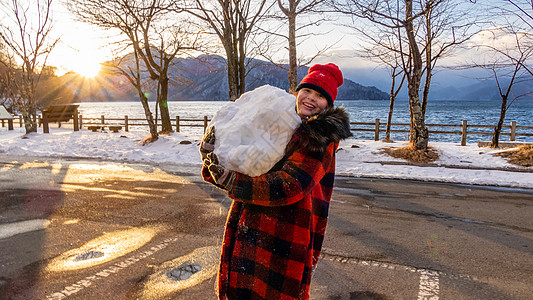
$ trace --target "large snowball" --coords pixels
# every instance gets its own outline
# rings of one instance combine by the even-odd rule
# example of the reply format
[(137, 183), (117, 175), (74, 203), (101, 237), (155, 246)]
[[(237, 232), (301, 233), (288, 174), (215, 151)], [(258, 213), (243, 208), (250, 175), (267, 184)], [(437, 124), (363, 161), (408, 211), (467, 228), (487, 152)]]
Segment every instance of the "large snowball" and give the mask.
[(225, 104), (215, 115), (210, 124), (215, 126), (215, 133), (216, 139), (214, 151), (223, 166), (231, 170), (237, 171), (252, 176), (257, 176), (265, 173), (269, 170), (283, 157), (285, 148), (295, 130), (302, 121), (295, 111), (296, 97), (276, 87), (265, 85), (242, 95), (238, 100)]

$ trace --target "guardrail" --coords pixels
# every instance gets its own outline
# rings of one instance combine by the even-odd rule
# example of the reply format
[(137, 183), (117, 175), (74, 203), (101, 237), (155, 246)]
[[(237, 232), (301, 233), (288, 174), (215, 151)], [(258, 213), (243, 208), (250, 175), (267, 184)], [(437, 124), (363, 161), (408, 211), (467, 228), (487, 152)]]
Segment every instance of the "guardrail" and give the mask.
[[(493, 136), (494, 125), (476, 125), (468, 124), (467, 120), (463, 120), (460, 124), (426, 124), (430, 134), (460, 135), (461, 139), (461, 145), (466, 145), (467, 137), (472, 135), (487, 136)], [(78, 122), (80, 128), (90, 126), (102, 126), (117, 125), (124, 126), (124, 131), (129, 131), (129, 127), (140, 126), (148, 126), (146, 119), (130, 118), (127, 115), (122, 118), (107, 118), (103, 115), (99, 118), (84, 118), (79, 114)], [(372, 122), (351, 122), (352, 132), (372, 132), (376, 141), (380, 140), (381, 134), (385, 132), (386, 123), (382, 123), (379, 118)], [(511, 121), (510, 124), (502, 127), (501, 136), (509, 136), (509, 141), (516, 141), (516, 137), (533, 137), (533, 126), (518, 126), (516, 121)], [(172, 126), (179, 133), (183, 127), (192, 127), (203, 128), (204, 134), (210, 120), (206, 115), (202, 119), (185, 118), (181, 118), (177, 116), (171, 120)], [(410, 127), (409, 123), (391, 123), (391, 133), (410, 133)], [(19, 122), (21, 128), (23, 125), (22, 117), (19, 116)], [(491, 130), (485, 131), (479, 131), (484, 128)], [(4, 127), (4, 122), (2, 119), (2, 127)], [(521, 131), (530, 131), (530, 133)], [(58, 126), (61, 127), (61, 122)], [(159, 122), (158, 126), (162, 125)], [(452, 128), (449, 130), (445, 129)]]

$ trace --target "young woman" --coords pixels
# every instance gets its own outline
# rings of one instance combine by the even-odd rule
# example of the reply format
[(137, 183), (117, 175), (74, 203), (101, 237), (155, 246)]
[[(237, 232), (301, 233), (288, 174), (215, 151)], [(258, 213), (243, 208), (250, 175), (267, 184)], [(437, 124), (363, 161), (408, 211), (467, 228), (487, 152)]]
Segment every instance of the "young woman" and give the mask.
[(285, 156), (268, 172), (260, 176), (252, 177), (226, 169), (218, 163), (218, 159), (213, 153), (215, 137), (213, 127), (209, 130), (201, 144), (200, 149), (204, 163), (202, 174), (204, 180), (228, 191), (228, 196), (233, 199), (226, 224), (218, 278), (217, 292), (220, 299), (308, 299), (312, 272), (317, 263), (324, 238), (335, 173), (335, 154), (339, 141), (351, 136), (348, 116), (344, 108), (333, 108), (338, 88), (343, 82), (342, 73), (335, 64), (313, 65), (298, 87), (296, 110), (303, 122), (293, 135), (285, 150)]

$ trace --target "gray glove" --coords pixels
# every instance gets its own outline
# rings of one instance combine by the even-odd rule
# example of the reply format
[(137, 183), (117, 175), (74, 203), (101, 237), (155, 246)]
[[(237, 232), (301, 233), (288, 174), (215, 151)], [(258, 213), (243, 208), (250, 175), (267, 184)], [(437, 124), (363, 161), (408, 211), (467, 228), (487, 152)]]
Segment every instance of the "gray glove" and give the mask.
[(199, 149), (201, 156), (202, 162), (206, 159), (208, 154), (214, 151), (215, 140), (216, 140), (215, 134), (215, 130), (214, 126), (211, 126), (207, 131), (204, 136), (200, 145), (200, 149)]
[(232, 189), (234, 182), (236, 178), (236, 173), (233, 171), (227, 169), (220, 165), (217, 156), (213, 153), (207, 153), (207, 157), (204, 161), (204, 165), (207, 167), (215, 183), (222, 188), (229, 191)]

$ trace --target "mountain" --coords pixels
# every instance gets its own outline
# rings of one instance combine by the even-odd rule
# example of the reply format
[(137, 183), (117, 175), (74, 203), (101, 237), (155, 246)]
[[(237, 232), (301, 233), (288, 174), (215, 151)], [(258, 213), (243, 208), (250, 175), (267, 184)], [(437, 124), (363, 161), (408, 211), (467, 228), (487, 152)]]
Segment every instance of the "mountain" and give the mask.
[[(437, 100), (472, 100), (477, 101), (482, 100), (501, 100), (501, 98), (496, 81), (492, 79), (490, 80), (486, 80), (460, 87), (451, 86), (435, 88), (430, 91), (430, 98)], [(532, 100), (533, 82), (529, 81), (518, 81), (513, 85), (511, 94), (509, 96), (510, 101), (516, 97), (522, 100)], [(501, 80), (502, 89), (507, 89), (509, 82), (508, 80)]]
[[(225, 60), (221, 56), (213, 55), (202, 55), (197, 57), (176, 58), (170, 68), (169, 75), (171, 79), (168, 96), (169, 100), (213, 100), (228, 101), (228, 86)], [(63, 75), (65, 85), (69, 86), (76, 96), (76, 101), (100, 101), (129, 100), (137, 98), (137, 93), (123, 76), (110, 75), (106, 72), (102, 72), (97, 79), (91, 81), (71, 73)], [(246, 92), (266, 84), (288, 90), (288, 80), (287, 72), (271, 63), (255, 59), (250, 59), (248, 67), (248, 74), (246, 78)], [(344, 83), (339, 89), (338, 100), (388, 100), (390, 95), (374, 87), (364, 86), (345, 78)], [(308, 67), (303, 67), (298, 70), (300, 80), (308, 71)], [(156, 100), (153, 91), (148, 99)]]

